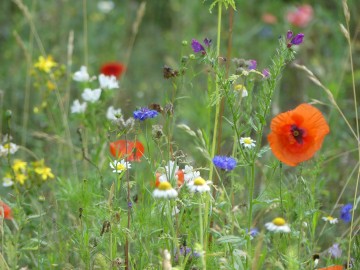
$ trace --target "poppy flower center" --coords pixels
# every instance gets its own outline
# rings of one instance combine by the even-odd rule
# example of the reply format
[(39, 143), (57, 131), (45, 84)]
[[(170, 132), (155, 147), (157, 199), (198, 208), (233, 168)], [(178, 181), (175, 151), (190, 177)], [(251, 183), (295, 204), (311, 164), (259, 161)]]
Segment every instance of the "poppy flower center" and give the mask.
[(295, 139), (297, 143), (302, 144), (303, 144), (303, 140), (304, 130), (300, 128), (295, 125), (292, 125), (291, 128), (291, 133), (294, 138)]

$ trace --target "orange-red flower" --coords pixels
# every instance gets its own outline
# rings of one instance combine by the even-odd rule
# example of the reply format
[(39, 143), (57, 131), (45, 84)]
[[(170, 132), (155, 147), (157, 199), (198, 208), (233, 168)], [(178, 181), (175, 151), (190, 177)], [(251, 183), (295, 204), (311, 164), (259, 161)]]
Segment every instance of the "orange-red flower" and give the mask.
[(342, 265), (333, 265), (335, 266), (331, 266), (323, 268), (319, 268), (318, 270), (342, 270), (344, 269)]
[(305, 4), (301, 6), (300, 6), (295, 10), (294, 11), (290, 11), (286, 14), (286, 18), (289, 23), (295, 26), (300, 27), (306, 27), (313, 18), (313, 9), (310, 5), (306, 4)]
[[(177, 183), (178, 187), (181, 187), (184, 183), (184, 174), (183, 170), (178, 170), (175, 174), (175, 175), (177, 179)], [(155, 175), (155, 186), (158, 187), (161, 181), (160, 182), (160, 177), (162, 174), (158, 172)]]
[(8, 205), (1, 201), (0, 202), (0, 216), (3, 216), (4, 219), (12, 219), (12, 213), (11, 209)]
[(110, 63), (106, 63), (101, 67), (100, 72), (105, 75), (110, 76), (112, 75), (116, 77), (117, 78), (119, 78), (125, 70), (126, 69), (124, 65), (122, 63), (116, 62), (108, 62)]
[(144, 153), (144, 148), (143, 144), (138, 141), (134, 141), (118, 140), (119, 141), (111, 142), (110, 145), (110, 151), (113, 156), (117, 158), (127, 158), (128, 161), (140, 161), (140, 160)]
[(321, 112), (316, 108), (308, 104), (301, 104), (293, 110), (278, 115), (271, 121), (271, 132), (268, 136), (268, 140), (273, 153), (279, 160), (288, 165), (295, 166), (299, 163), (309, 159), (321, 148), (324, 138), (330, 131), (327, 123)]

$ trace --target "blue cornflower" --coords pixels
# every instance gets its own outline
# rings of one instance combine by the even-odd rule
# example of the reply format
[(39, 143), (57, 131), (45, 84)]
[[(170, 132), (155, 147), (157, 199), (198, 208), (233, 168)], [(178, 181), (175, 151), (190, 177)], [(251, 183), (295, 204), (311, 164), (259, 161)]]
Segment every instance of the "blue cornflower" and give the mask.
[(249, 233), (247, 228), (246, 231), (252, 238), (256, 237), (259, 233), (259, 230), (256, 228), (251, 228)]
[(215, 156), (213, 159), (213, 161), (214, 165), (221, 169), (228, 171), (232, 170), (234, 169), (236, 165), (236, 161), (235, 159), (231, 157), (221, 156)]
[(140, 121), (144, 121), (145, 119), (157, 117), (158, 113), (156, 110), (152, 110), (148, 108), (144, 107), (140, 109), (133, 112), (133, 114), (134, 118), (140, 120)]
[(342, 207), (340, 215), (340, 218), (346, 223), (350, 222), (352, 217), (351, 215), (351, 211), (353, 207), (351, 203), (349, 203)]
[(205, 53), (205, 49), (202, 44), (198, 41), (194, 39), (192, 39), (192, 41), (191, 45), (194, 53), (199, 53), (197, 52)]

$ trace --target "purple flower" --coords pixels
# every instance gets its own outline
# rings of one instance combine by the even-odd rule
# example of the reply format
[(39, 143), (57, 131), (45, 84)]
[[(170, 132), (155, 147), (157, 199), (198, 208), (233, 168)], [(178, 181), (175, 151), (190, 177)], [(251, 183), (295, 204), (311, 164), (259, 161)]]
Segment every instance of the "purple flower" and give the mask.
[(231, 157), (221, 156), (215, 156), (213, 159), (213, 161), (214, 165), (221, 169), (228, 171), (233, 170), (236, 166), (236, 161), (235, 159)]
[(194, 53), (199, 53), (197, 52), (205, 53), (205, 49), (204, 48), (200, 42), (194, 39), (192, 39), (192, 41), (191, 45)]
[(351, 215), (351, 211), (353, 207), (352, 204), (349, 203), (342, 207), (340, 214), (340, 218), (346, 223), (350, 222), (352, 217)]
[[(249, 233), (248, 234), (252, 237), (256, 237), (259, 233), (258, 229), (256, 228), (251, 228)], [(246, 232), (248, 232), (248, 229), (246, 229)]]
[(339, 248), (339, 244), (336, 243), (328, 249), (328, 251), (331, 256), (331, 257), (336, 258), (337, 258), (341, 257), (342, 253), (341, 249)]
[(264, 69), (263, 68), (262, 73), (266, 79), (267, 78), (270, 76), (270, 73), (268, 69)]
[(207, 38), (204, 39), (204, 43), (207, 47), (211, 47), (210, 46), (212, 42), (212, 40)]
[(137, 119), (141, 121), (144, 121), (145, 119), (157, 117), (158, 113), (156, 110), (152, 110), (148, 108), (144, 107), (140, 109), (133, 112), (133, 116), (136, 120)]
[(286, 37), (287, 40), (290, 40), (293, 36), (293, 32), (290, 30), (288, 30)]
[(302, 33), (297, 34), (295, 37), (293, 37), (290, 42), (293, 45), (298, 45), (302, 43), (303, 42), (304, 34)]
[(251, 70), (255, 70), (257, 66), (257, 61), (255, 60), (249, 60), (248, 63), (248, 69)]

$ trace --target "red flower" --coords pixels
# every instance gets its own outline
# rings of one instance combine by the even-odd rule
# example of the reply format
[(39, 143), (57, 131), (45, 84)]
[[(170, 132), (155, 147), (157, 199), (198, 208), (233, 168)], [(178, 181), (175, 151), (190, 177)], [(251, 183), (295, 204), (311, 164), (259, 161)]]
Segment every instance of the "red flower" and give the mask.
[(110, 76), (112, 75), (116, 77), (117, 78), (119, 78), (126, 69), (126, 68), (122, 63), (116, 62), (108, 62), (110, 63), (106, 63), (101, 67), (100, 72), (105, 75)]
[(342, 270), (344, 269), (342, 265), (333, 265), (335, 266), (331, 266), (323, 268), (319, 268), (318, 270)]
[(301, 104), (293, 110), (278, 115), (271, 121), (271, 132), (268, 136), (268, 140), (273, 154), (282, 162), (290, 166), (295, 166), (299, 163), (309, 159), (320, 149), (325, 136), (330, 132), (329, 127), (324, 117), (318, 109), (308, 104)]
[(295, 26), (300, 27), (306, 27), (312, 19), (313, 17), (313, 10), (311, 6), (307, 4), (300, 6), (294, 11), (290, 11), (286, 14), (286, 18), (289, 23)]
[[(184, 183), (184, 174), (183, 170), (179, 170), (175, 173), (175, 177), (177, 178), (177, 183), (178, 187), (181, 187)], [(160, 179), (159, 179), (162, 174), (158, 172), (155, 175), (155, 186), (158, 187), (160, 183)]]
[(143, 144), (138, 141), (134, 141), (118, 140), (119, 141), (111, 142), (110, 145), (110, 151), (112, 155), (116, 158), (127, 158), (128, 161), (140, 161), (141, 157), (142, 157), (144, 152), (144, 148)]
[(5, 219), (12, 219), (12, 213), (11, 209), (8, 205), (1, 201), (0, 202), (0, 216), (1, 216)]

